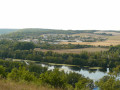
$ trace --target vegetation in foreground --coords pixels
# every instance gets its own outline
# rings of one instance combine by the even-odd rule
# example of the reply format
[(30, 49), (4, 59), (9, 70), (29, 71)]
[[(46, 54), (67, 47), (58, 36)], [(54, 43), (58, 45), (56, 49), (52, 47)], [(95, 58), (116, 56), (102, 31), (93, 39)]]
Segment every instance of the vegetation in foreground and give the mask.
[[(47, 67), (43, 67), (39, 65), (35, 65), (33, 64), (27, 65), (23, 63), (19, 62), (14, 62), (2, 60), (0, 60), (0, 73), (1, 79), (0, 81), (5, 80), (6, 82), (6, 84), (2, 84), (0, 85), (1, 88), (4, 88), (4, 86), (1, 86), (1, 85), (5, 85), (9, 83), (10, 84), (14, 85), (18, 85), (18, 83), (20, 83), (24, 84), (25, 82), (25, 85), (21, 86), (21, 84), (18, 86), (22, 88), (24, 88), (25, 87), (29, 89), (29, 84), (34, 86), (33, 89), (36, 88), (34, 89), (38, 88), (38, 89), (42, 87), (45, 88), (43, 87), (54, 89), (73, 90), (73, 89), (77, 90), (84, 89), (88, 90), (92, 90), (93, 86), (93, 81), (79, 74), (71, 72), (69, 73), (65, 73), (64, 71), (60, 71), (57, 69), (52, 70), (54, 71), (47, 70)], [(13, 86), (11, 86), (12, 89), (16, 88)], [(16, 84), (13, 82), (17, 82)], [(8, 82), (10, 81), (11, 83)], [(9, 89), (9, 86), (8, 87)]]
[(4, 79), (0, 79), (0, 90), (63, 90), (58, 88), (54, 89), (56, 88), (52, 88), (45, 86), (39, 86), (31, 83), (19, 82), (9, 81)]
[[(94, 88), (94, 84), (93, 81), (79, 74), (71, 72), (69, 73), (65, 73), (64, 71), (60, 71), (57, 69), (52, 70), (54, 71), (49, 71), (48, 72), (47, 67), (44, 67), (32, 64), (28, 65), (25, 64), (20, 62), (14, 62), (2, 60), (0, 60), (0, 80), (0, 89), (3, 90), (38, 90), (73, 90), (91, 90)], [(95, 83), (101, 90), (119, 90), (120, 88), (120, 80), (117, 78), (120, 74), (120, 66), (118, 66), (112, 70), (109, 74), (108, 76), (105, 76), (101, 79)]]

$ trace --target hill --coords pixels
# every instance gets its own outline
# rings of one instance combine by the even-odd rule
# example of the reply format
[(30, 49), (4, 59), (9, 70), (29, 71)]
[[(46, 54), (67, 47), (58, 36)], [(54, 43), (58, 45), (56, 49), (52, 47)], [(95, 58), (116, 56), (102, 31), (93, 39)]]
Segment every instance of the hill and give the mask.
[(0, 29), (0, 34), (4, 34), (12, 32), (19, 30), (17, 29)]
[(39, 35), (48, 34), (70, 34), (85, 33), (92, 33), (96, 31), (94, 30), (65, 30), (51, 29), (45, 29), (39, 28), (41, 29), (35, 28), (28, 28), (26, 29), (21, 29), (15, 32), (9, 33), (5, 35), (2, 35), (3, 38), (8, 38), (17, 39), (32, 38), (38, 38), (41, 36)]

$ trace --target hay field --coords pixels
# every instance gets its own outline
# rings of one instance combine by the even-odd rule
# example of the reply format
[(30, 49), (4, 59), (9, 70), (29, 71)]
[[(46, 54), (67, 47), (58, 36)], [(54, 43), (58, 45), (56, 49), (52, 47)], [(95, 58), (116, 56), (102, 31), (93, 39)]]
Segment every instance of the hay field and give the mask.
[(120, 45), (120, 40), (105, 40), (107, 41), (99, 42), (60, 42), (60, 44), (74, 44), (87, 45), (100, 46), (98, 45), (103, 46), (107, 46), (114, 45), (112, 46)]
[(80, 33), (78, 34), (72, 34), (72, 36), (79, 36), (84, 37), (90, 35), (94, 35), (90, 33)]
[(80, 33), (78, 34), (72, 34), (73, 38), (74, 36), (87, 37), (98, 38), (102, 37), (100, 38), (108, 38), (109, 36), (102, 35), (98, 35), (89, 33)]
[(89, 45), (100, 46), (98, 45), (103, 46), (107, 46), (114, 45), (112, 46), (120, 45), (120, 33), (114, 32), (107, 32), (103, 31), (99, 31), (94, 33), (102, 33), (111, 34), (114, 36), (110, 36), (98, 35), (87, 33), (73, 34), (73, 36), (78, 36), (85, 37), (89, 36), (93, 38), (99, 38), (100, 37), (108, 39), (105, 41), (103, 41), (99, 42), (101, 41), (97, 42), (60, 42), (60, 44), (70, 44), (68, 43), (75, 44), (85, 45)]
[(115, 36), (118, 35), (120, 35), (120, 33), (116, 32), (112, 32), (104, 31), (98, 31), (93, 33), (102, 33), (111, 34)]
[(120, 41), (120, 35), (115, 35), (117, 36), (111, 36), (107, 39), (110, 40), (116, 40)]
[(107, 51), (109, 49), (103, 48), (90, 48), (76, 49), (68, 49), (54, 50), (49, 50), (37, 48), (35, 48), (35, 51), (40, 51), (44, 52), (51, 51), (59, 53), (74, 53), (78, 54), (84, 51), (90, 52), (94, 52)]
[(108, 39), (106, 41), (96, 42), (61, 42), (58, 44), (70, 44), (68, 43), (74, 44), (87, 45), (100, 46), (98, 45), (103, 46), (107, 46), (114, 45), (112, 46), (120, 45), (120, 35), (115, 35), (117, 36), (109, 36), (105, 37)]

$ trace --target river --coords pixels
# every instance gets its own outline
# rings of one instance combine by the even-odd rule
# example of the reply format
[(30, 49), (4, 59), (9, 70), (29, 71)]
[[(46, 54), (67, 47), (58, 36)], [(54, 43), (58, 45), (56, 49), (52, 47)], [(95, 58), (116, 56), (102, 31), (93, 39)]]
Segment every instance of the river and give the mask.
[(64, 70), (64, 71), (69, 73), (70, 72), (75, 72), (83, 75), (84, 76), (89, 78), (93, 80), (94, 81), (96, 81), (100, 79), (104, 76), (108, 75), (109, 69), (110, 68), (102, 69), (89, 69), (88, 67), (84, 67), (80, 68), (82, 67), (73, 66), (59, 65), (52, 65), (46, 64), (40, 63), (42, 64), (38, 63), (44, 67), (46, 67), (44, 66), (48, 67), (48, 70), (53, 70), (55, 68), (59, 68), (60, 70)]

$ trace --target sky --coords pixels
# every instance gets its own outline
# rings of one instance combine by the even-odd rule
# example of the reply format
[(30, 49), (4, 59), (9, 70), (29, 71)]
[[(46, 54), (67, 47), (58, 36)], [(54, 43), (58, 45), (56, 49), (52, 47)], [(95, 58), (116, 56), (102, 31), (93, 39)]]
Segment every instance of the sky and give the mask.
[(59, 29), (64, 29), (69, 30), (67, 29), (78, 30), (120, 30), (120, 0), (0, 0), (0, 28), (40, 28)]

